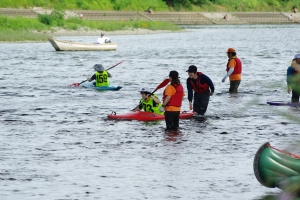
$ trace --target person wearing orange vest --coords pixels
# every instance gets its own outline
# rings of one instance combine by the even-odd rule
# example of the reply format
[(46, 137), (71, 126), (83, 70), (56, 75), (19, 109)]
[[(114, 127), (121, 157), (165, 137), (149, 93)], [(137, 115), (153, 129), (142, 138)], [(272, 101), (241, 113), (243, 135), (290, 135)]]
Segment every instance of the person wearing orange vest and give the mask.
[(227, 51), (227, 55), (229, 59), (227, 64), (227, 68), (226, 69), (227, 73), (222, 80), (222, 82), (225, 82), (226, 78), (229, 77), (230, 83), (229, 93), (238, 93), (238, 88), (240, 84), (241, 80), (242, 67), (242, 63), (240, 59), (238, 57), (237, 59), (236, 53), (234, 48), (229, 48)]
[[(214, 94), (214, 85), (210, 78), (201, 72), (197, 72), (197, 68), (195, 65), (191, 65), (186, 72), (188, 72), (189, 78), (187, 79), (187, 83), (188, 97), (190, 110), (194, 109), (193, 110), (195, 113), (196, 111), (198, 115), (204, 115), (207, 109), (210, 97)], [(194, 102), (192, 106), (192, 103), (193, 98), (194, 96)]]
[(170, 71), (169, 75), (170, 83), (165, 89), (163, 95), (163, 100), (162, 107), (164, 108), (165, 114), (164, 112), (166, 125), (166, 130), (178, 130), (179, 126), (179, 117), (182, 103), (184, 94), (184, 90), (181, 84), (180, 85), (179, 75), (177, 71)]

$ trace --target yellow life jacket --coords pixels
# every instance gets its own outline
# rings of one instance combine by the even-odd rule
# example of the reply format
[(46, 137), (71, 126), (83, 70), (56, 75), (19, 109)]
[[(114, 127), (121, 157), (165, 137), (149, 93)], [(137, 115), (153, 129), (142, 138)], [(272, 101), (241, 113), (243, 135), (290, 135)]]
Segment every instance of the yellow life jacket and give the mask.
[[(160, 111), (160, 107), (163, 105), (160, 103), (155, 106), (154, 105), (155, 101), (154, 103), (154, 100), (150, 97), (147, 102), (142, 98), (140, 101), (141, 105), (142, 105), (142, 109), (146, 112), (152, 112), (154, 113), (163, 115), (165, 113)], [(153, 97), (154, 95), (157, 99), (158, 98), (157, 95), (154, 94)]]
[(108, 72), (106, 71), (98, 72), (97, 70), (95, 74), (96, 76), (96, 85), (95, 85), (96, 87), (103, 86), (109, 86), (110, 83), (109, 82)]

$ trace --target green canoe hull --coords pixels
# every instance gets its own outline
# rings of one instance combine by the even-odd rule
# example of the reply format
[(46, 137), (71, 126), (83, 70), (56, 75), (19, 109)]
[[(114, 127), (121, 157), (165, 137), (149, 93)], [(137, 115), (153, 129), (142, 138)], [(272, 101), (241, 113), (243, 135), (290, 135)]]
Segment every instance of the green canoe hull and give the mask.
[(258, 181), (263, 185), (270, 188), (274, 188), (276, 187), (288, 192), (300, 194), (300, 160), (288, 155), (279, 152), (274, 150), (270, 147), (268, 142), (260, 147), (257, 152), (255, 156), (253, 166), (255, 175)]

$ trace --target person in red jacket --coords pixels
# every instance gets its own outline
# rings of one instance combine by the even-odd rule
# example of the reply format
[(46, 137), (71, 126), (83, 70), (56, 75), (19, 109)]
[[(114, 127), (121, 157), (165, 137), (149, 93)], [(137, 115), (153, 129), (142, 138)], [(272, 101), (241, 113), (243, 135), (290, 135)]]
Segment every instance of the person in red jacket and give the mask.
[(184, 90), (181, 84), (180, 85), (179, 75), (177, 71), (170, 71), (169, 75), (170, 83), (165, 89), (163, 95), (163, 100), (162, 107), (163, 107), (165, 111), (164, 116), (165, 114), (166, 130), (178, 130), (179, 126), (179, 117), (182, 103), (184, 94)]
[[(209, 103), (210, 95), (211, 97), (214, 93), (214, 89), (215, 91), (214, 85), (211, 79), (207, 76), (201, 72), (197, 72), (197, 68), (195, 65), (191, 65), (186, 72), (188, 72), (189, 78), (188, 77), (186, 84), (187, 82), (188, 97), (190, 110), (194, 109), (193, 110), (195, 113), (196, 111), (198, 115), (204, 115), (207, 109)], [(194, 100), (193, 104), (192, 105), (193, 98)]]
[(227, 65), (226, 69), (227, 73), (222, 80), (222, 82), (225, 82), (226, 79), (229, 75), (230, 84), (229, 93), (238, 93), (238, 88), (240, 84), (241, 80), (242, 67), (242, 63), (240, 59), (238, 57), (237, 59), (236, 53), (234, 48), (229, 48), (227, 51), (227, 55), (229, 59)]

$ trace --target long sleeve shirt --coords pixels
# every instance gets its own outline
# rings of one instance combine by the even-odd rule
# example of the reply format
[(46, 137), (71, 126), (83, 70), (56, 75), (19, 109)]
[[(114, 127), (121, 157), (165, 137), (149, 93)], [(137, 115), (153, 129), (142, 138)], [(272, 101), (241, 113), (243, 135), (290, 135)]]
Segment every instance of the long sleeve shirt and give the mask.
[[(211, 92), (214, 92), (215, 88), (214, 89), (214, 85), (211, 79), (207, 76), (203, 74), (199, 75), (201, 76), (198, 75), (200, 80), (200, 83), (203, 84), (207, 83), (209, 85), (209, 89), (211, 90)], [(191, 79), (195, 86), (196, 84), (197, 78), (196, 80), (194, 79), (188, 78), (187, 81), (188, 98), (188, 99), (191, 103), (192, 101), (194, 93), (193, 95), (193, 89), (190, 83), (190, 81)], [(209, 93), (210, 91), (208, 90), (208, 91)]]

